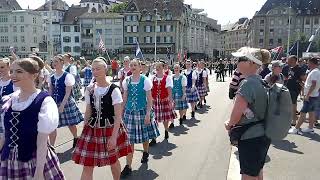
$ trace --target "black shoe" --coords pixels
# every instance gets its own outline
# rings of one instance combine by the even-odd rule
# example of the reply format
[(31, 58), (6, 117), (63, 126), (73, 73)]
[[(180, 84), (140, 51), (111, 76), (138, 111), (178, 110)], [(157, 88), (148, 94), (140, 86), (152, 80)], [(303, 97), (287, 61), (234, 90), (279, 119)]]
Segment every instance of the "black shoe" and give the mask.
[(186, 119), (186, 115), (184, 115), (183, 118), (184, 122)]
[(198, 110), (197, 104), (195, 107), (195, 110)]
[(203, 108), (203, 104), (200, 104), (199, 108)]
[(183, 118), (180, 118), (179, 121), (180, 125), (184, 124), (183, 123)]
[(150, 143), (149, 142), (149, 146), (153, 146), (157, 144), (156, 139), (152, 139)]
[(131, 167), (130, 169), (129, 166), (130, 165), (126, 165), (122, 171), (121, 174), (121, 178), (125, 178), (131, 175), (132, 171)]
[(194, 118), (195, 118), (195, 112), (193, 110), (191, 113), (191, 117)]
[(72, 148), (75, 148), (78, 140), (78, 138), (74, 138), (73, 140), (73, 144)]
[(314, 125), (316, 126), (314, 127), (320, 127), (320, 124), (317, 120)]
[(165, 139), (168, 139), (169, 137), (169, 133), (166, 129), (165, 131)]
[(204, 98), (204, 104), (206, 104), (206, 98)]
[(141, 163), (147, 163), (148, 161), (149, 153), (145, 152), (143, 152), (143, 157), (142, 155)]
[(172, 122), (169, 127), (171, 129), (175, 127), (173, 122)]

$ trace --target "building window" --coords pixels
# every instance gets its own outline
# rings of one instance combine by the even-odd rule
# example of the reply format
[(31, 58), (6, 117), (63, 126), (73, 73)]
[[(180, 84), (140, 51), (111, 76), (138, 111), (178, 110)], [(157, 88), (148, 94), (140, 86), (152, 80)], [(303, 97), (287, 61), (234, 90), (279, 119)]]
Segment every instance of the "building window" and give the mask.
[(122, 25), (122, 19), (115, 19), (115, 24), (118, 25)]
[(20, 22), (24, 22), (24, 16), (20, 16)]
[(314, 24), (317, 25), (319, 24), (319, 18), (315, 18), (314, 20)]
[(260, 29), (260, 31), (259, 35), (262, 36), (264, 35), (264, 30), (262, 29)]
[(70, 32), (70, 26), (63, 26), (63, 32)]
[(157, 25), (156, 30), (156, 32), (161, 32), (161, 28), (162, 26), (161, 25)]
[(152, 43), (152, 37), (145, 37), (144, 40), (145, 43)]
[(17, 32), (17, 27), (15, 26), (13, 26), (13, 32)]
[(80, 32), (80, 26), (74, 26), (74, 32)]
[(131, 26), (126, 26), (126, 32), (129, 33), (131, 32)]
[(126, 16), (126, 21), (129, 22), (131, 21), (131, 16)]
[(282, 19), (279, 20), (279, 25), (282, 25), (283, 23)]
[(18, 40), (17, 36), (14, 36), (13, 38), (13, 42), (17, 43), (18, 41)]
[(112, 29), (105, 29), (105, 35), (112, 35)]
[(274, 42), (274, 40), (273, 39), (269, 39), (269, 46), (273, 46)]
[(63, 42), (67, 43), (71, 42), (71, 37), (67, 36), (66, 36), (64, 37), (63, 38)]
[(0, 42), (5, 43), (9, 42), (8, 41), (8, 36), (1, 36), (0, 38)]
[(0, 18), (0, 22), (8, 22), (8, 17), (4, 15), (1, 15)]
[(114, 35), (122, 35), (122, 29), (120, 28), (118, 28), (114, 30)]
[(263, 42), (263, 39), (259, 39), (259, 44), (263, 44), (264, 40)]
[(270, 34), (273, 34), (274, 33), (274, 29), (270, 29)]
[(146, 21), (151, 21), (152, 20), (152, 16), (151, 15), (147, 15), (146, 17)]
[(274, 24), (274, 20), (270, 20), (270, 25), (273, 26)]
[(159, 43), (161, 42), (161, 37), (159, 36), (158, 35), (156, 39), (158, 44)]
[(20, 28), (21, 32), (24, 32), (24, 26), (21, 26)]
[(22, 46), (21, 49), (21, 51), (26, 51), (26, 47)]
[(74, 39), (75, 37), (75, 43), (79, 43), (80, 41), (80, 40), (79, 36), (75, 36)]
[(264, 25), (264, 20), (260, 20), (260, 25)]
[(277, 42), (279, 43), (277, 44), (282, 44), (282, 39), (280, 37)]
[(166, 16), (166, 20), (172, 20), (172, 15), (171, 14), (167, 14)]
[(128, 43), (131, 44), (133, 43), (133, 37), (128, 37)]
[(112, 24), (112, 19), (106, 19), (106, 24)]
[(138, 39), (137, 37), (133, 37), (133, 43), (135, 43), (139, 40)]
[(81, 53), (81, 48), (79, 46), (75, 46), (74, 48), (73, 46), (73, 52), (79, 53), (80, 51)]
[(112, 38), (106, 38), (105, 41), (106, 45), (111, 46), (112, 46)]
[(305, 23), (306, 25), (310, 25), (310, 19), (308, 18), (306, 18), (306, 22)]
[(138, 32), (138, 26), (132, 26), (132, 32)]
[(115, 39), (115, 45), (117, 46), (121, 46), (122, 44), (122, 39)]
[(33, 33), (37, 33), (37, 28), (35, 27), (33, 27)]
[(137, 15), (133, 15), (132, 17), (132, 21), (136, 22), (137, 20)]
[(166, 26), (165, 32), (172, 32), (173, 30), (173, 26), (171, 25), (166, 25), (165, 28)]
[(100, 25), (103, 24), (101, 19), (95, 21), (96, 25)]
[(152, 26), (145, 26), (145, 32), (152, 32)]
[(38, 43), (37, 38), (38, 37), (34, 37), (34, 43)]
[(21, 42), (24, 43), (25, 41), (25, 37), (23, 36), (21, 36)]
[(69, 46), (64, 46), (63, 48), (64, 52), (71, 52), (71, 47)]
[(36, 24), (36, 17), (33, 17), (33, 23)]
[(15, 16), (13, 16), (13, 22), (16, 23), (17, 21), (17, 17)]

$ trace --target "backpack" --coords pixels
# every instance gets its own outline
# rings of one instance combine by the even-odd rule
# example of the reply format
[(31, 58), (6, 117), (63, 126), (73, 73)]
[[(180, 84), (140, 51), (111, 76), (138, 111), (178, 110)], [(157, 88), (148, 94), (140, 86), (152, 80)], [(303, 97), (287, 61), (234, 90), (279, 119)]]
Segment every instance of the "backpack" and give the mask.
[(292, 116), (293, 118), (292, 109), (292, 102), (291, 97), (289, 91), (285, 86), (281, 84), (275, 83), (273, 86), (269, 87), (264, 84), (265, 89), (266, 88), (268, 96), (268, 100), (266, 112), (264, 120), (265, 122), (265, 132), (266, 136), (272, 140), (281, 140), (285, 138), (286, 137), (291, 126)]

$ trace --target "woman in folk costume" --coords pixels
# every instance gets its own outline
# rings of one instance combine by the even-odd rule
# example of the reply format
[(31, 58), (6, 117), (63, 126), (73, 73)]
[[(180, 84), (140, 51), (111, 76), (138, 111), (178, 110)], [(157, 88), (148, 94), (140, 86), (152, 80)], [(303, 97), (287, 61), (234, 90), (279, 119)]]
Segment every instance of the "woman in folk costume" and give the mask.
[[(134, 144), (143, 144), (143, 155), (140, 163), (147, 163), (149, 155), (149, 140), (156, 138), (160, 135), (158, 128), (158, 124), (156, 120), (155, 122), (153, 111), (152, 113), (152, 94), (151, 96), (152, 83), (149, 78), (145, 76), (140, 74), (141, 70), (141, 65), (138, 60), (134, 60), (130, 62), (130, 69), (133, 74), (125, 79), (123, 82), (124, 95), (123, 93), (124, 123), (128, 131), (129, 139), (134, 149)], [(131, 174), (132, 170), (131, 166), (133, 157), (133, 152), (127, 156), (127, 164), (121, 173), (121, 177), (123, 178), (127, 177)]]
[(11, 95), (9, 100), (4, 105), (4, 123), (5, 133), (0, 142), (1, 155), (0, 168), (0, 179), (7, 180), (19, 179), (23, 180), (38, 179), (50, 180), (57, 179), (61, 180), (65, 179), (60, 167), (60, 164), (57, 156), (50, 146), (48, 146), (48, 135), (57, 128), (59, 115), (56, 104), (47, 92), (43, 92), (39, 89), (36, 89), (36, 81), (43, 66), (44, 65), (42, 61), (37, 61), (30, 58), (15, 60), (11, 66), (11, 78), (15, 86), (19, 87), (21, 89)]
[(0, 59), (0, 94), (0, 98), (2, 98), (2, 97), (10, 94), (13, 93), (16, 88), (15, 87), (11, 79), (10, 78), (10, 59), (6, 58), (1, 58), (3, 59)]
[[(169, 139), (169, 134), (168, 130), (169, 126), (169, 122), (172, 122), (170, 125), (172, 129), (174, 126), (173, 122), (176, 116), (176, 115), (173, 104), (174, 102), (172, 98), (172, 92), (173, 82), (172, 77), (165, 74), (164, 73), (164, 64), (161, 62), (157, 62), (156, 67), (156, 75), (152, 77), (151, 78), (151, 79), (153, 83), (152, 93), (153, 101), (153, 107), (155, 115), (155, 118), (158, 123), (163, 123), (165, 130), (165, 139)], [(154, 138), (151, 142), (151, 146), (152, 145), (156, 144), (155, 140)]]
[(188, 103), (186, 99), (186, 92), (187, 80), (186, 76), (182, 75), (180, 72), (180, 66), (179, 64), (175, 64), (174, 68), (173, 83), (172, 94), (174, 101), (175, 106), (175, 110), (178, 110), (179, 112), (180, 117), (179, 118), (180, 125), (182, 125), (183, 121), (186, 120), (186, 112), (188, 108)]
[(189, 104), (190, 102), (192, 110), (191, 115), (191, 117), (194, 118), (195, 116), (195, 111), (196, 103), (200, 100), (198, 91), (196, 87), (197, 74), (195, 70), (192, 69), (192, 62), (191, 60), (187, 60), (186, 63), (186, 69), (184, 73), (184, 74), (187, 78), (186, 98)]
[[(63, 70), (64, 59), (59, 55), (54, 57), (53, 61), (53, 65), (55, 72), (51, 77), (49, 81), (49, 93), (53, 98), (57, 104), (59, 109), (59, 127), (63, 127), (68, 126), (68, 127), (74, 138), (73, 143), (73, 148), (75, 147), (77, 139), (77, 129), (76, 125), (83, 121), (83, 117), (78, 107), (77, 107), (75, 99), (71, 95), (72, 88), (75, 83), (74, 77), (70, 74)], [(54, 145), (56, 138), (57, 133), (55, 130), (50, 136), (51, 145)]]
[(198, 75), (196, 83), (196, 87), (198, 91), (200, 98), (199, 105), (198, 103), (200, 109), (201, 108), (203, 107), (203, 102), (205, 98), (206, 95), (207, 97), (207, 78), (208, 76), (206, 70), (204, 70), (202, 65), (201, 62), (198, 62), (197, 67), (197, 75)]
[(81, 71), (84, 75), (84, 79), (83, 86), (85, 89), (86, 91), (86, 88), (90, 83), (91, 82), (93, 77), (92, 73), (92, 69), (90, 64), (87, 60), (86, 63), (85, 61), (86, 67), (81, 70), (83, 71)]
[(74, 76), (75, 82), (72, 89), (72, 95), (77, 102), (82, 96), (81, 91), (81, 81), (80, 76), (77, 69), (77, 66), (73, 65), (72, 62), (73, 59), (70, 53), (68, 53), (63, 56), (64, 64), (63, 69), (68, 73), (69, 73)]
[(164, 74), (169, 75), (171, 76), (172, 74), (172, 72), (169, 67), (168, 62), (163, 61), (164, 67)]
[(78, 164), (83, 165), (81, 180), (92, 180), (94, 167), (100, 167), (110, 165), (113, 177), (114, 180), (119, 180), (120, 178), (121, 168), (119, 160), (120, 157), (127, 156), (133, 150), (128, 140), (127, 132), (122, 123), (122, 95), (120, 90), (116, 85), (112, 84), (108, 81), (106, 75), (107, 69), (107, 65), (102, 59), (97, 59), (93, 61), (92, 66), (93, 74), (96, 80), (94, 84), (89, 85), (85, 93), (86, 110), (85, 115), (85, 123), (84, 128), (75, 148), (72, 159)]
[(130, 57), (128, 56), (127, 55), (124, 59), (123, 64), (124, 67), (121, 69), (120, 70), (118, 73), (118, 77), (120, 80), (120, 88), (121, 92), (124, 92), (122, 85), (125, 78), (128, 76), (132, 75), (132, 73), (129, 66), (130, 61)]

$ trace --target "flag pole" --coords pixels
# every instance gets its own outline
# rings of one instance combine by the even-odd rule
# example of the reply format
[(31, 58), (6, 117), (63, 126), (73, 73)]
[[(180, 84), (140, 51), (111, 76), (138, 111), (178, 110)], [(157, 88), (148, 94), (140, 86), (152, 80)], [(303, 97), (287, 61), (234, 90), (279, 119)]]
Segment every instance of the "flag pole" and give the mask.
[(289, 16), (289, 20), (288, 24), (289, 22), (288, 27), (288, 35), (287, 50), (287, 57), (291, 56), (290, 55), (290, 51), (289, 53), (290, 47), (290, 40), (291, 26), (291, 2), (290, 0), (290, 5), (288, 14)]

